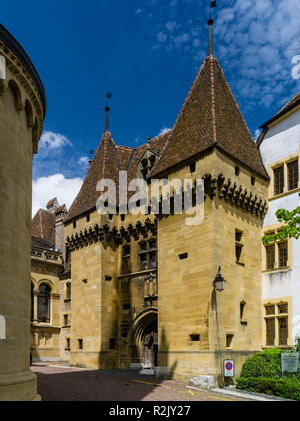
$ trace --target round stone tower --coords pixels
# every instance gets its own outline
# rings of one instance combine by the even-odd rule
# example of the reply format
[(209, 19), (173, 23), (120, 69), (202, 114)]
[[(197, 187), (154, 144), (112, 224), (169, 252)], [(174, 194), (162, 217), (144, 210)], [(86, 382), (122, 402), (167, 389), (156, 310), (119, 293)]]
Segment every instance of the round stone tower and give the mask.
[(30, 371), (30, 284), (31, 248), (31, 212), (32, 190), (32, 159), (38, 148), (38, 142), (42, 132), (45, 109), (45, 95), (42, 83), (31, 61), (21, 46), (4, 27), (0, 24), (0, 401), (10, 400), (38, 400), (36, 376)]

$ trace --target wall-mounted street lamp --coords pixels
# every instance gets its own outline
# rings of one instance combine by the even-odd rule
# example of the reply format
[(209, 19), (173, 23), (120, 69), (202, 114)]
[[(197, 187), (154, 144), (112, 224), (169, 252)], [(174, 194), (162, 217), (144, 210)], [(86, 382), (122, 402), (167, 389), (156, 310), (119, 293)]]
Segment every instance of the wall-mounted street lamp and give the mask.
[(225, 288), (225, 284), (226, 282), (224, 278), (222, 277), (221, 272), (221, 267), (219, 267), (218, 272), (214, 281), (214, 287), (217, 291), (222, 292)]

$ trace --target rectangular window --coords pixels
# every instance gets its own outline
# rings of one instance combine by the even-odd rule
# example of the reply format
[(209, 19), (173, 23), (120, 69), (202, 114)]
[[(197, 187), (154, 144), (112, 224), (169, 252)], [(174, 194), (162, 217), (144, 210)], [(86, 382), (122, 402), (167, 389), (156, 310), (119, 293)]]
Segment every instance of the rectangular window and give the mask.
[(287, 345), (288, 333), (288, 318), (286, 317), (282, 318), (280, 318), (278, 319), (279, 327), (279, 345)]
[(156, 269), (157, 265), (157, 263), (156, 252), (151, 252), (150, 254), (149, 252), (150, 262), (150, 268), (152, 269)]
[(72, 283), (68, 282), (66, 284), (66, 298), (67, 300), (71, 299), (71, 284)]
[(274, 346), (275, 336), (275, 318), (269, 318), (271, 319), (266, 319), (266, 345), (269, 346)]
[(157, 243), (155, 238), (147, 241), (143, 241), (139, 243), (139, 247), (140, 253), (139, 251), (140, 270), (142, 271), (150, 269), (156, 269), (157, 265)]
[(122, 251), (122, 272), (125, 273), (130, 273), (131, 269), (130, 264), (130, 256), (131, 250), (130, 245), (124, 245)]
[(68, 316), (66, 313), (64, 316), (64, 326), (68, 326)]
[(284, 189), (284, 168), (282, 165), (281, 167), (274, 169), (274, 194), (277, 195), (283, 193)]
[(83, 339), (78, 339), (78, 346), (79, 350), (83, 350)]
[(196, 168), (196, 163), (195, 162), (191, 164), (190, 164), (189, 168), (190, 166), (190, 172), (193, 173), (195, 172)]
[(231, 348), (232, 346), (233, 339), (234, 335), (230, 334), (227, 334), (226, 337), (226, 346), (227, 348)]
[(265, 307), (266, 311), (266, 315), (274, 315), (275, 313), (275, 305), (268, 305), (266, 306)]
[(235, 232), (235, 241), (240, 242), (241, 242), (243, 232), (239, 230), (236, 229)]
[(66, 350), (70, 350), (70, 338), (66, 338), (65, 349)]
[(279, 267), (286, 267), (288, 262), (288, 244), (286, 240), (285, 242), (278, 243), (279, 261)]
[(193, 342), (199, 342), (200, 340), (200, 335), (198, 334), (191, 334), (190, 337), (190, 341)]
[(183, 253), (179, 255), (179, 259), (182, 260), (189, 258), (188, 257), (188, 253)]
[(142, 253), (141, 255), (140, 253), (140, 269), (143, 271), (148, 269), (147, 259), (147, 255), (146, 253)]
[(288, 175), (288, 190), (292, 190), (298, 187), (298, 181), (299, 177), (298, 172), (298, 160), (296, 160), (292, 162), (288, 164), (287, 163)]
[(236, 248), (236, 261), (239, 262), (240, 262), (241, 255), (242, 251), (242, 245), (238, 245), (237, 243)]
[(278, 313), (281, 314), (287, 314), (288, 312), (288, 304), (278, 304)]
[(109, 349), (113, 350), (116, 349), (116, 339), (112, 338), (109, 340)]
[(243, 244), (241, 242), (243, 234), (243, 231), (236, 229), (235, 232), (235, 252), (236, 262), (240, 262), (241, 261), (241, 257), (243, 248)]
[(267, 270), (272, 269), (274, 269), (275, 265), (275, 245), (271, 245), (266, 247), (266, 266)]
[(240, 320), (243, 320), (244, 316), (244, 312), (246, 304), (246, 302), (245, 301), (241, 301), (240, 304)]

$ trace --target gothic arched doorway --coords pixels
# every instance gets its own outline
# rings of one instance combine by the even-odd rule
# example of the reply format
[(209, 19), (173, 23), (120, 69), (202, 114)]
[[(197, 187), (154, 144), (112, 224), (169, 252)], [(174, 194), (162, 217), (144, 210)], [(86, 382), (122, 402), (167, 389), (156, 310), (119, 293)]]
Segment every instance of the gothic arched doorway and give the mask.
[(141, 364), (145, 368), (152, 368), (157, 365), (158, 341), (158, 330), (157, 313), (157, 309), (153, 308), (149, 308), (140, 314), (135, 320), (132, 325), (131, 330), (131, 363), (137, 363)]

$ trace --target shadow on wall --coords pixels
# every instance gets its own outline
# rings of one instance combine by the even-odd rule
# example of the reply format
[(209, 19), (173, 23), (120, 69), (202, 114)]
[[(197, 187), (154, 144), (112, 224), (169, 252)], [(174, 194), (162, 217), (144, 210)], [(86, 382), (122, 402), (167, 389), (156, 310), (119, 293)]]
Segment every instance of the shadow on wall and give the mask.
[(176, 360), (171, 363), (171, 361), (169, 353), (169, 346), (166, 333), (165, 328), (162, 328), (161, 333), (161, 335), (159, 339), (159, 360), (160, 372), (160, 376), (165, 377), (173, 378), (176, 373), (176, 369), (178, 364), (178, 361)]

